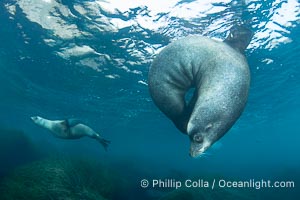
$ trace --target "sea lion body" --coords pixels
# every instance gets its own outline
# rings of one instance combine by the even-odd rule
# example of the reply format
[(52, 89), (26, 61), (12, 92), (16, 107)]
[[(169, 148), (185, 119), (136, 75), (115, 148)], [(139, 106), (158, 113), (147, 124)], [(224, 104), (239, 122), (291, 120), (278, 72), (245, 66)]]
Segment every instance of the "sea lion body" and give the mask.
[[(190, 156), (197, 157), (225, 134), (232, 126), (241, 114), (247, 101), (248, 93), (250, 82), (250, 74), (248, 65), (245, 56), (239, 51), (226, 43), (205, 37), (201, 36), (191, 36), (178, 40), (170, 44), (161, 51), (154, 60), (150, 68), (149, 75), (149, 88), (152, 99), (157, 106), (167, 117), (171, 119), (179, 130), (189, 136), (191, 141)], [(189, 102), (186, 102), (185, 95), (190, 88), (195, 88), (193, 96)]]
[(100, 134), (96, 133), (93, 129), (77, 120), (72, 119), (62, 120), (50, 120), (37, 116), (33, 117), (31, 117), (34, 123), (51, 131), (54, 136), (58, 138), (67, 139), (77, 139), (81, 138), (85, 136), (95, 139), (101, 143), (106, 150), (110, 142), (101, 137)]

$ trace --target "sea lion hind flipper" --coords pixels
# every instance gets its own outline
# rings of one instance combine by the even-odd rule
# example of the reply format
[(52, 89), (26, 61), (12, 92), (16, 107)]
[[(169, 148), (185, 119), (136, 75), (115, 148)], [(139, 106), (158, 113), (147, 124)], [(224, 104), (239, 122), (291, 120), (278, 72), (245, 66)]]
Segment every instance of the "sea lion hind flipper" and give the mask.
[(253, 36), (254, 35), (252, 30), (246, 26), (244, 25), (234, 25), (230, 30), (230, 32), (226, 39), (223, 41), (233, 48), (237, 50), (242, 53), (243, 53), (251, 41), (251, 40)]
[(108, 147), (111, 142), (110, 141), (105, 139), (101, 137), (97, 137), (97, 139), (96, 137), (97, 141), (101, 143), (105, 150), (106, 152), (108, 149)]

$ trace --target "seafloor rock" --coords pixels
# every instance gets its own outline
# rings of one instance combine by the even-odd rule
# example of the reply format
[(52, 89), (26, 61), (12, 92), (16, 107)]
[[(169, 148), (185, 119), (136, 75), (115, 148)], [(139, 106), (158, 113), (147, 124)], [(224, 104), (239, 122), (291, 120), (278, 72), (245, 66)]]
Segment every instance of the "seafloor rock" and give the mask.
[(0, 186), (0, 200), (7, 200), (15, 199), (22, 200), (44, 200), (48, 199), (63, 200), (94, 200), (117, 199), (116, 195), (121, 191), (121, 187), (125, 185), (117, 174), (109, 170), (102, 167), (101, 165), (90, 162), (57, 158), (58, 159), (48, 159), (34, 162), (25, 166), (18, 168), (8, 177), (4, 180)]

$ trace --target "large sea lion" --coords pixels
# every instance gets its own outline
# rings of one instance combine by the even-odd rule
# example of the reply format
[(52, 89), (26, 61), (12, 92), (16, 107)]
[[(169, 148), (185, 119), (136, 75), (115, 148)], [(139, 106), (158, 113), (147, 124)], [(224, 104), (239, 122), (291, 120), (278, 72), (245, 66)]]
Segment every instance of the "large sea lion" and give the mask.
[(37, 116), (33, 116), (35, 117), (31, 117), (34, 123), (51, 131), (54, 136), (59, 138), (68, 139), (77, 139), (86, 136), (95, 139), (102, 144), (106, 151), (110, 141), (106, 140), (103, 138), (91, 128), (84, 124), (79, 120), (74, 119), (58, 120), (50, 120)]
[[(243, 53), (250, 42), (253, 34), (249, 29), (243, 26), (236, 26), (230, 29), (229, 35), (223, 42), (201, 36), (190, 36), (176, 41), (170, 44), (159, 53), (154, 60), (150, 68), (148, 80), (151, 97), (156, 105), (167, 117), (171, 119), (179, 130), (189, 136), (191, 142), (190, 153), (191, 157), (196, 157), (200, 155), (215, 142), (219, 139), (232, 127), (243, 111), (247, 101), (250, 82), (250, 73), (246, 58)], [(195, 88), (191, 99), (187, 103), (186, 95), (190, 88)]]

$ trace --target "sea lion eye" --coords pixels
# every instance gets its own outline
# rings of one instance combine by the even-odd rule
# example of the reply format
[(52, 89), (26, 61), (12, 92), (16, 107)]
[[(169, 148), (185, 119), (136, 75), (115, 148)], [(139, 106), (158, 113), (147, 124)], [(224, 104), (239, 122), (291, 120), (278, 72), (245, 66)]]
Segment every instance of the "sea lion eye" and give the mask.
[(202, 143), (203, 141), (203, 137), (201, 135), (195, 134), (193, 137), (193, 141), (197, 142), (198, 143)]
[(205, 128), (205, 132), (208, 132), (212, 127), (213, 126), (212, 123), (209, 123)]

